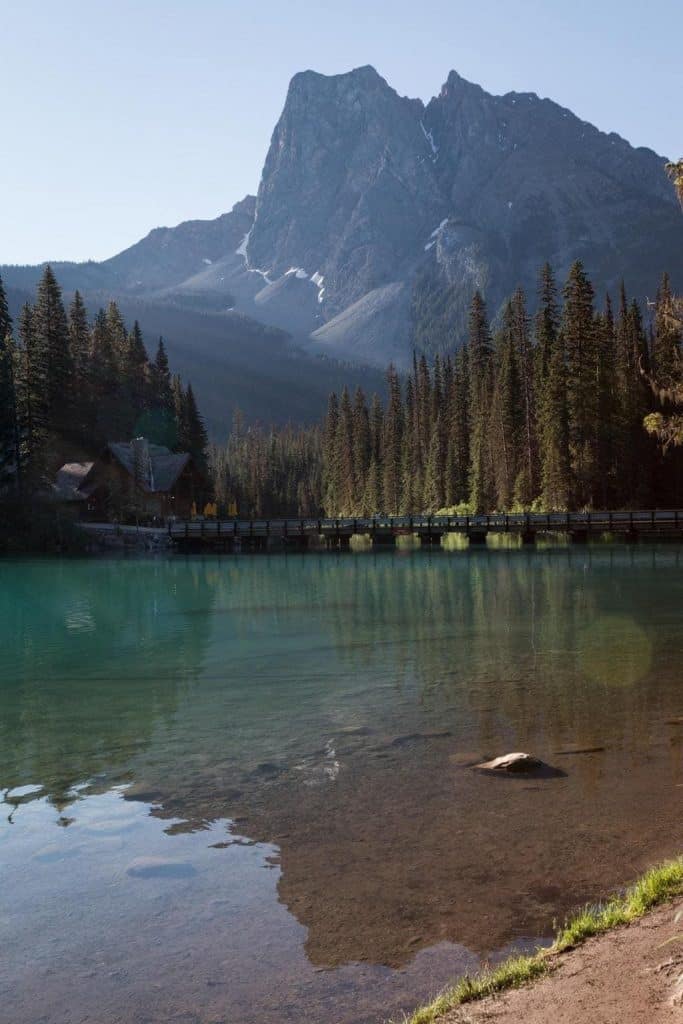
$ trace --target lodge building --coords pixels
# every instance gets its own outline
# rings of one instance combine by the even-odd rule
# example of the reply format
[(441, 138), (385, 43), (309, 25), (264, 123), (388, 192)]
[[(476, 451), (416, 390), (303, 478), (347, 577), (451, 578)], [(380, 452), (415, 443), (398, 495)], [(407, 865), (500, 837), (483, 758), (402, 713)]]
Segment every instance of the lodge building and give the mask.
[(63, 465), (57, 475), (54, 487), (55, 500), (72, 508), (79, 518), (100, 521), (123, 518), (159, 518), (165, 520), (171, 517), (189, 518), (193, 507), (201, 507), (207, 496), (207, 481), (189, 453), (176, 453), (163, 446), (150, 443), (146, 438), (137, 438), (129, 442), (108, 443), (98, 458), (91, 462), (74, 462)]

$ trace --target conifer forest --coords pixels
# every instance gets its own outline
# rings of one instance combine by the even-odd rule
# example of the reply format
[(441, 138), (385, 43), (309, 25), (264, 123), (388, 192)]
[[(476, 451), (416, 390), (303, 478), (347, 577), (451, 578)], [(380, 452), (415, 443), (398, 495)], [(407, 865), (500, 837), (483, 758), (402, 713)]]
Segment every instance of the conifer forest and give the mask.
[(66, 310), (54, 272), (46, 268), (33, 304), (26, 304), (13, 325), (4, 294), (0, 289), (0, 467), (5, 493), (38, 494), (61, 463), (95, 454), (109, 440), (142, 436), (177, 451), (189, 451), (206, 471), (222, 514), (328, 516), (419, 513), (453, 509), (474, 512), (678, 506), (683, 498), (683, 456), (678, 446), (665, 446), (645, 429), (653, 409), (664, 410), (679, 377), (681, 323), (669, 315), (674, 301), (666, 274), (656, 297), (645, 309), (623, 289), (599, 305), (584, 266), (576, 261), (561, 289), (549, 265), (543, 266), (533, 309), (522, 290), (515, 291), (492, 329), (482, 295), (473, 295), (465, 343), (433, 358), (416, 353), (408, 375), (389, 367), (385, 396), (332, 392), (324, 422), (312, 427), (247, 424), (236, 410), (227, 441), (210, 444), (191, 385), (172, 375), (162, 338), (150, 359), (137, 321), (128, 329), (114, 301), (90, 319), (78, 291)]
[(674, 446), (664, 452), (658, 438), (649, 434), (643, 425), (651, 409), (661, 407), (650, 381), (670, 387), (678, 376), (681, 339), (680, 323), (669, 315), (673, 303), (668, 277), (664, 276), (657, 296), (645, 309), (622, 288), (614, 300), (609, 296), (599, 305), (585, 268), (577, 261), (561, 289), (549, 265), (542, 267), (534, 308), (519, 289), (510, 299), (493, 331), (480, 293), (472, 299), (468, 337), (461, 347), (428, 361), (425, 355), (415, 355), (411, 372), (403, 377), (389, 367), (386, 399), (362, 392), (331, 394), (324, 424), (310, 430), (248, 431), (238, 422), (226, 445), (212, 448), (211, 458), (217, 489), (224, 499), (231, 494), (244, 514), (259, 516), (286, 514), (344, 516), (438, 511), (455, 508), (472, 512), (641, 508), (681, 504), (683, 482), (681, 452)]
[(40, 497), (46, 493), (57, 469), (64, 463), (97, 455), (106, 443), (141, 436), (176, 451), (189, 451), (201, 467), (206, 463), (207, 436), (191, 385), (171, 373), (163, 339), (159, 338), (154, 357), (150, 359), (137, 321), (129, 329), (114, 301), (98, 311), (91, 323), (81, 295), (76, 291), (67, 310), (53, 270), (46, 267), (33, 302), (24, 304), (16, 324), (12, 322), (5, 294), (0, 281), (0, 490), (5, 499)]

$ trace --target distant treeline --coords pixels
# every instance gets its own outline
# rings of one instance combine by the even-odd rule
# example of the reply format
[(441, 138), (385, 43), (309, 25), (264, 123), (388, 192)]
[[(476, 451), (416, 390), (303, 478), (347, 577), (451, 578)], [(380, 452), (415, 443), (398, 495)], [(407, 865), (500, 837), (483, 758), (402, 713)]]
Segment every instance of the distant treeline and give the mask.
[(673, 298), (665, 275), (646, 325), (641, 307), (621, 289), (615, 308), (609, 296), (597, 311), (593, 287), (580, 261), (572, 267), (560, 297), (550, 266), (541, 271), (537, 307), (532, 317), (523, 292), (517, 291), (506, 306), (499, 327), (492, 336), (482, 295), (476, 294), (472, 302), (467, 343), (453, 356), (414, 359), (412, 370), (403, 380), (393, 368), (388, 371), (388, 401), (368, 400), (362, 390), (332, 394), (322, 429), (234, 433), (225, 450), (214, 452), (217, 486), (237, 499), (241, 512), (254, 515), (287, 513), (342, 515), (430, 511), (458, 507), (472, 511), (650, 507), (683, 501), (683, 454), (674, 448), (666, 456), (642, 424), (655, 403), (648, 378), (665, 387), (679, 377), (680, 326), (667, 315)]
[(651, 330), (644, 325), (642, 311), (635, 300), (629, 302), (622, 286), (615, 311), (608, 295), (601, 311), (596, 311), (593, 287), (580, 261), (572, 266), (560, 301), (551, 267), (546, 265), (541, 272), (537, 310), (531, 317), (522, 291), (517, 291), (504, 309), (500, 328), (492, 338), (482, 296), (477, 293), (472, 301), (467, 342), (454, 358), (436, 358), (431, 369), (424, 358), (415, 364), (403, 388), (397, 373), (389, 371), (389, 400), (384, 410), (373, 400), (369, 410), (362, 394), (332, 396), (324, 430), (323, 503), (327, 510), (345, 514), (380, 510), (393, 513), (467, 505), (472, 511), (648, 506), (677, 500), (682, 457), (675, 451), (664, 461), (660, 449), (642, 425), (654, 401), (644, 373), (664, 383), (677, 374), (681, 334), (665, 313), (672, 305), (668, 277), (664, 277), (656, 301)]
[(211, 447), (209, 455), (210, 469), (219, 508), (224, 511), (236, 506), (241, 514), (258, 518), (288, 515), (316, 516), (322, 514), (322, 433), (320, 427), (306, 428), (289, 427), (277, 429), (246, 428), (239, 411), (233, 419), (232, 431), (225, 445)]
[(673, 302), (667, 276), (646, 312), (621, 289), (615, 308), (609, 296), (597, 311), (593, 287), (580, 261), (574, 264), (560, 296), (550, 266), (542, 268), (536, 310), (531, 314), (521, 290), (511, 298), (494, 333), (490, 329), (484, 301), (478, 292), (472, 301), (467, 342), (453, 355), (414, 358), (411, 372), (403, 378), (390, 367), (387, 399), (367, 398), (361, 389), (331, 395), (325, 420), (319, 427), (274, 429), (245, 426), (238, 414), (226, 445), (207, 448), (207, 435), (191, 389), (170, 373), (163, 341), (149, 360), (137, 321), (129, 331), (115, 303), (98, 312), (91, 325), (78, 292), (66, 312), (54, 273), (47, 267), (33, 304), (25, 306), (14, 326), (0, 284), (0, 489), (37, 493), (62, 462), (95, 454), (106, 441), (142, 436), (175, 450), (190, 451), (201, 465), (208, 463), (221, 511), (236, 506), (243, 516), (350, 515), (431, 511), (457, 507), (473, 511), (647, 507), (680, 504), (683, 499), (683, 450), (673, 447), (667, 454), (642, 425), (656, 403), (649, 381), (656, 381), (663, 394), (680, 382), (681, 325), (669, 315)]
[(139, 435), (177, 451), (190, 451), (201, 466), (206, 460), (207, 436), (190, 384), (185, 387), (178, 376), (171, 376), (163, 341), (159, 339), (155, 358), (150, 361), (137, 320), (130, 331), (114, 301), (97, 313), (91, 326), (81, 295), (76, 291), (67, 313), (59, 285), (51, 269), (47, 267), (37, 288), (35, 303), (23, 306), (16, 325), (11, 321), (6, 297), (0, 281), (0, 489), (6, 495), (16, 491), (27, 497), (43, 491), (62, 462), (95, 456), (108, 441), (126, 441)]

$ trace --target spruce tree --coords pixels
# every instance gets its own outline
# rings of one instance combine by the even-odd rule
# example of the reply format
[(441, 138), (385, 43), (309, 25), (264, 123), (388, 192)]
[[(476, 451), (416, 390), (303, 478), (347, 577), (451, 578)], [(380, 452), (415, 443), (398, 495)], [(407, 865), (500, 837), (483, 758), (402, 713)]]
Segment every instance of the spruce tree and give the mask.
[(157, 348), (156, 354), (150, 373), (150, 402), (153, 425), (150, 430), (150, 440), (173, 449), (177, 444), (174, 407), (171, 376), (168, 359), (163, 340), (160, 336)]
[(18, 327), (19, 337), (16, 382), (20, 439), (20, 454), (24, 483), (28, 495), (45, 486), (48, 472), (47, 461), (48, 452), (47, 363), (44, 350), (37, 346), (33, 324), (33, 309), (27, 302), (21, 310)]
[(91, 366), (91, 338), (86, 309), (80, 291), (75, 291), (70, 307), (68, 319), (69, 331), (69, 344), (73, 370), (72, 385), (74, 426), (77, 436), (77, 443), (90, 438), (94, 427), (95, 413), (93, 402)]
[(538, 292), (538, 308), (534, 323), (535, 337), (536, 389), (542, 389), (548, 370), (554, 344), (559, 328), (559, 309), (557, 295), (557, 288), (553, 271), (551, 265), (546, 262), (541, 271)]
[(2, 310), (2, 301), (4, 297), (0, 282), (0, 323), (4, 321), (5, 327), (4, 334), (0, 338), (0, 502), (9, 490), (19, 494), (21, 487), (21, 470), (19, 440), (19, 428), (15, 372), (16, 360), (16, 352), (10, 327), (11, 321), (7, 312)]
[(386, 514), (396, 515), (400, 512), (401, 502), (401, 461), (403, 430), (403, 415), (400, 380), (394, 367), (390, 366), (387, 377), (388, 385), (388, 401), (384, 422), (383, 445), (383, 491)]
[(382, 459), (382, 452), (384, 428), (384, 411), (379, 396), (375, 393), (372, 398), (370, 413), (370, 420), (371, 440), (372, 456), (379, 466)]
[(469, 420), (470, 454), (469, 480), (470, 502), (475, 512), (489, 512), (494, 502), (489, 426), (492, 391), (492, 346), (485, 304), (481, 295), (477, 290), (472, 302), (469, 320), (468, 357), (469, 377)]
[[(139, 323), (136, 320), (126, 340), (121, 368), (125, 414), (128, 424), (127, 434), (133, 437), (145, 432), (142, 428), (144, 415), (150, 404), (149, 363)], [(171, 405), (175, 414), (174, 395), (172, 397)]]
[(9, 312), (8, 303), (1, 276), (0, 278), (0, 339), (4, 339), (12, 330), (12, 319)]
[(47, 266), (39, 283), (32, 318), (32, 327), (35, 357), (41, 366), (40, 378), (36, 380), (36, 386), (43, 389), (36, 404), (44, 410), (46, 438), (45, 443), (45, 467), (50, 471), (56, 469), (63, 461), (73, 443), (72, 364), (70, 356), (68, 323), (62, 300), (61, 290), (51, 269)]
[(109, 334), (110, 342), (112, 346), (115, 359), (120, 369), (123, 369), (125, 363), (128, 340), (128, 333), (124, 319), (115, 301), (110, 301), (107, 307), (106, 314), (106, 320)]
[(91, 335), (90, 379), (94, 414), (93, 419), (93, 441), (97, 448), (101, 448), (105, 443), (131, 440), (126, 435), (125, 417), (123, 413), (118, 363), (111, 336), (106, 313), (100, 308), (95, 318)]
[(596, 499), (602, 508), (610, 508), (616, 503), (618, 466), (617, 461), (619, 426), (619, 420), (616, 391), (614, 384), (616, 356), (614, 320), (610, 298), (607, 294), (604, 312), (595, 317), (596, 349), (596, 378), (597, 408), (595, 446), (596, 456)]
[(562, 336), (558, 335), (552, 341), (542, 388), (539, 395), (537, 417), (540, 449), (541, 487), (541, 503), (544, 511), (562, 511), (569, 508), (570, 496), (569, 436), (568, 427), (565, 356)]
[(353, 413), (348, 389), (344, 387), (342, 391), (340, 402), (335, 445), (336, 449), (336, 460), (338, 469), (337, 484), (337, 513), (342, 516), (349, 515), (353, 512), (355, 500), (355, 481), (353, 439)]
[(362, 389), (358, 387), (354, 396), (353, 411), (353, 458), (354, 480), (354, 493), (353, 510), (355, 514), (359, 511), (365, 491), (368, 470), (370, 462), (372, 444), (371, 440), (370, 421), (366, 400)]
[(0, 279), (0, 499), (12, 481), (18, 489), (20, 482), (19, 430), (15, 373), (16, 365), (16, 352), (12, 334), (12, 321), (1, 277)]
[(202, 472), (206, 472), (208, 451), (208, 437), (204, 422), (198, 408), (191, 383), (188, 383), (184, 400), (185, 417), (187, 428), (188, 450), (196, 464)]
[(383, 505), (382, 482), (382, 476), (379, 464), (373, 455), (370, 463), (368, 471), (365, 493), (363, 497), (363, 511), (366, 516), (376, 516), (381, 510)]
[(469, 493), (469, 467), (470, 463), (469, 434), (469, 381), (468, 348), (465, 344), (456, 356), (453, 369), (452, 388), (449, 417), (447, 425), (446, 502), (450, 507), (467, 501)]
[(424, 492), (422, 506), (425, 511), (435, 513), (445, 505), (445, 477), (446, 455), (441, 418), (437, 415), (433, 425), (425, 471)]
[(498, 337), (495, 357), (496, 375), (491, 412), (491, 439), (496, 508), (501, 511), (509, 510), (512, 506), (520, 461), (520, 449), (524, 440), (522, 432), (523, 416), (520, 400), (520, 385), (519, 358), (516, 345), (513, 305), (509, 302), (504, 315), (503, 327)]
[(409, 375), (405, 387), (404, 428), (401, 453), (401, 474), (402, 488), (401, 513), (410, 514), (421, 509), (422, 486), (420, 446), (415, 381), (415, 376)]
[[(190, 447), (189, 426), (187, 416), (187, 404), (185, 398), (185, 393), (180, 375), (174, 374), (172, 380), (172, 390), (174, 414), (176, 431), (176, 449), (180, 452), (188, 452)], [(239, 432), (235, 437), (239, 439)]]
[(664, 389), (669, 388), (680, 381), (681, 371), (680, 365), (682, 334), (680, 322), (672, 316), (673, 306), (673, 296), (668, 274), (664, 273), (657, 293), (651, 357), (652, 363), (652, 371), (659, 385)]
[(418, 460), (415, 467), (417, 475), (421, 478), (427, 458), (432, 429), (432, 417), (433, 411), (431, 377), (426, 357), (422, 355), (415, 371), (415, 377), (416, 417), (415, 421), (419, 441)]
[(323, 429), (322, 453), (323, 457), (322, 502), (327, 516), (331, 516), (335, 514), (338, 508), (338, 483), (339, 475), (337, 459), (337, 435), (339, 419), (339, 406), (337, 394), (333, 392), (329, 396), (327, 413)]
[(511, 301), (511, 331), (518, 372), (520, 396), (518, 411), (520, 418), (518, 442), (519, 448), (514, 489), (514, 498), (517, 505), (527, 508), (531, 505), (538, 492), (538, 443), (536, 425), (535, 364), (534, 352), (530, 336), (530, 321), (527, 312), (525, 295), (521, 289), (517, 289)]
[(572, 502), (576, 508), (585, 508), (593, 504), (597, 489), (597, 471), (596, 428), (598, 409), (596, 382), (597, 374), (597, 350), (592, 286), (580, 261), (576, 261), (571, 268), (565, 288), (561, 327), (567, 367), (567, 400), (570, 458), (572, 474)]

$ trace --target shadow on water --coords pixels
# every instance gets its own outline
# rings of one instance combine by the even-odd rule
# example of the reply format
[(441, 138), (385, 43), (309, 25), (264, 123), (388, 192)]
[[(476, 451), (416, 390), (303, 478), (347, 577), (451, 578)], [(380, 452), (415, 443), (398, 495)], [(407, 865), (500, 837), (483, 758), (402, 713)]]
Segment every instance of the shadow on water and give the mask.
[[(0, 566), (1, 679), (0, 784), (5, 790), (4, 845), (20, 875), (22, 858), (40, 855), (45, 884), (72, 895), (86, 857), (112, 866), (120, 915), (109, 922), (102, 901), (91, 897), (88, 911), (105, 926), (121, 970), (128, 970), (136, 885), (185, 887), (170, 906), (162, 888), (138, 932), (171, 963), (182, 929), (192, 965), (220, 962), (234, 981), (221, 983), (221, 1006), (267, 1020), (328, 1019), (331, 998), (344, 1021), (373, 1020), (425, 997), (448, 978), (494, 952), (545, 934), (552, 919), (626, 881), (652, 860), (680, 849), (681, 693), (678, 656), (683, 640), (678, 548), (614, 548), (414, 554), (75, 562), (7, 562)], [(509, 750), (529, 750), (559, 770), (550, 777), (490, 778), (471, 765)], [(165, 1008), (182, 1005), (204, 1021), (208, 980), (161, 970)], [(112, 1020), (130, 998), (130, 1020), (150, 1011), (149, 999), (124, 979), (108, 1003)], [(102, 847), (66, 856), (99, 801), (114, 800), (95, 830)], [(271, 974), (253, 967), (258, 920), (272, 937)], [(195, 908), (235, 899), (236, 885), (245, 906), (201, 921)], [(78, 930), (54, 931), (56, 957), (79, 949)], [(30, 994), (17, 995), (0, 968), (0, 988), (21, 1012), (35, 1011)], [(24, 925), (27, 943), (45, 915), (27, 899)], [(286, 996), (274, 990), (279, 970), (288, 977)], [(131, 846), (126, 814), (142, 837)], [(58, 981), (50, 976), (45, 991), (54, 997)], [(27, 952), (18, 943), (13, 970)]]

